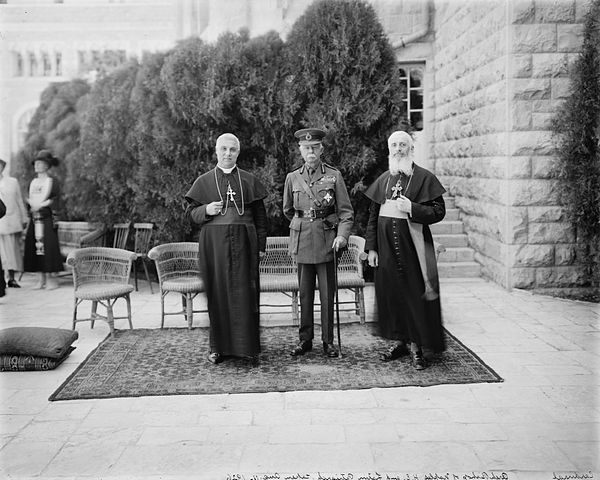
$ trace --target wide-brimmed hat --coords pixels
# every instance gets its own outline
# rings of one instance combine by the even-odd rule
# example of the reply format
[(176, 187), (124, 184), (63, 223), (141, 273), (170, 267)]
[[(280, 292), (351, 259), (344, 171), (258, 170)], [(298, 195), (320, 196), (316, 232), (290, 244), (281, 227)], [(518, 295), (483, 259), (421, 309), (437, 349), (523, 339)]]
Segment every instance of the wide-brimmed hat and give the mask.
[(59, 163), (59, 159), (54, 156), (49, 150), (44, 149), (39, 151), (35, 158), (32, 162), (32, 165), (36, 161), (43, 161), (47, 163), (49, 167), (53, 167), (58, 165)]

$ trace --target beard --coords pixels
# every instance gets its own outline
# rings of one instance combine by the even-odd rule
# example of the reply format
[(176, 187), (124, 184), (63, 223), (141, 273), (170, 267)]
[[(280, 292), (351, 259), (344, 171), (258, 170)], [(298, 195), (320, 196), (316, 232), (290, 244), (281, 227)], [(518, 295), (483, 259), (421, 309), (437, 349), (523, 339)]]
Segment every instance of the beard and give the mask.
[(412, 170), (412, 158), (409, 156), (395, 156), (389, 155), (388, 160), (389, 170), (392, 175), (397, 175), (398, 173), (402, 173), (406, 175), (410, 175)]

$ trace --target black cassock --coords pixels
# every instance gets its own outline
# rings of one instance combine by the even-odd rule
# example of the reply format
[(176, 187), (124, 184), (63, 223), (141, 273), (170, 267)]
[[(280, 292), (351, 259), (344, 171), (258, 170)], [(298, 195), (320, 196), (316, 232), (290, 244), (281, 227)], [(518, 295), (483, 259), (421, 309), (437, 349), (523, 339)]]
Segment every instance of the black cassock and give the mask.
[[(188, 206), (186, 212), (189, 218), (200, 226), (199, 239), (199, 266), (206, 289), (210, 322), (210, 347), (212, 352), (241, 357), (256, 356), (260, 351), (259, 318), (259, 251), (264, 251), (266, 244), (266, 214), (263, 200), (267, 195), (265, 187), (251, 174), (236, 167), (229, 175), (216, 168), (200, 176), (185, 196)], [(223, 215), (208, 216), (205, 208), (210, 202), (223, 200)]]
[[(437, 178), (425, 168), (414, 165), (413, 177), (391, 176), (389, 172), (382, 174), (364, 193), (372, 201), (366, 236), (366, 250), (378, 251), (378, 266), (374, 274), (379, 329), (382, 336), (389, 339), (415, 343), (439, 353), (445, 349), (440, 307), (438, 274), (432, 236), (428, 225), (442, 220), (445, 215), (445, 208), (442, 194), (446, 191)], [(410, 219), (380, 216), (380, 210), (387, 199), (391, 198), (398, 179), (403, 189), (401, 193), (413, 202), (412, 215)], [(429, 282), (426, 290), (425, 278)]]

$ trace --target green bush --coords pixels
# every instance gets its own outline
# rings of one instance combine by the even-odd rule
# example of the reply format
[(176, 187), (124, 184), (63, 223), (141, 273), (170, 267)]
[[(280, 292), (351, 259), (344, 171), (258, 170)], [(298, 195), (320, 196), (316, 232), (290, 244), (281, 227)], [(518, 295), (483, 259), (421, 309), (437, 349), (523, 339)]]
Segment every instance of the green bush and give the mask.
[(290, 66), (292, 97), (298, 100), (294, 111), (297, 126), (315, 126), (323, 128), (328, 132), (325, 142), (324, 160), (340, 169), (351, 193), (356, 215), (358, 233), (362, 234), (366, 225), (368, 204), (361, 193), (387, 165), (387, 136), (398, 127), (405, 115), (403, 98), (405, 94), (399, 80), (394, 53), (372, 6), (361, 0), (321, 0), (312, 4), (294, 25), (288, 39), (288, 62)]
[(574, 66), (571, 76), (570, 94), (563, 107), (554, 119), (553, 128), (558, 145), (558, 161), (554, 172), (557, 191), (568, 216), (577, 231), (578, 240), (583, 246), (581, 260), (588, 265), (588, 276), (590, 283), (596, 286), (600, 285), (600, 0), (594, 0), (591, 4), (585, 22), (582, 51)]
[[(62, 125), (72, 136), (31, 132), (28, 153), (44, 146), (52, 148), (61, 146), (69, 168), (58, 173), (67, 185), (65, 218), (112, 223), (126, 221), (150, 221), (157, 225), (156, 243), (192, 238), (194, 232), (184, 219), (183, 197), (197, 176), (215, 166), (214, 146), (218, 135), (231, 131), (241, 139), (240, 167), (254, 172), (267, 185), (268, 196), (266, 200), (270, 235), (288, 234), (287, 220), (282, 215), (282, 191), (286, 174), (301, 161), (293, 131), (308, 125), (327, 129), (325, 160), (342, 170), (357, 212), (357, 232), (365, 230), (367, 204), (360, 193), (387, 164), (386, 138), (403, 116), (403, 94), (396, 72), (394, 54), (372, 7), (360, 0), (321, 0), (310, 6), (294, 27), (286, 43), (274, 31), (253, 39), (246, 31), (224, 34), (212, 45), (192, 37), (167, 52), (145, 56), (138, 65), (134, 60), (112, 71), (103, 71), (91, 90), (87, 87), (74, 95), (69, 120)], [(54, 114), (51, 104), (59, 93), (56, 88), (46, 91), (36, 117), (36, 126)]]

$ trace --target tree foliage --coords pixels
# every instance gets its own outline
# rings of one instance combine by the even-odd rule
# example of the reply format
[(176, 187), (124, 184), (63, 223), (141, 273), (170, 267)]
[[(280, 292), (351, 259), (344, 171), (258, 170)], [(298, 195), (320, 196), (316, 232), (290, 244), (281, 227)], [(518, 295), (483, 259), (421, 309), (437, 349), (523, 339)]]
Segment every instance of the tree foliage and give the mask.
[(600, 0), (594, 0), (586, 17), (584, 30), (582, 51), (573, 68), (571, 78), (571, 92), (559, 114), (554, 119), (554, 130), (558, 144), (558, 162), (554, 172), (557, 179), (556, 187), (569, 218), (575, 227), (578, 235), (578, 239), (584, 246), (583, 259), (588, 265), (589, 280), (596, 286), (600, 285)]
[(30, 142), (23, 155), (49, 146), (72, 167), (60, 172), (67, 186), (66, 202), (68, 207), (63, 218), (105, 222), (150, 221), (157, 225), (157, 242), (176, 241), (190, 238), (194, 233), (184, 219), (183, 197), (197, 176), (215, 166), (214, 148), (217, 137), (226, 131), (238, 135), (241, 143), (240, 166), (257, 174), (268, 188), (266, 204), (270, 222), (269, 235), (287, 234), (287, 222), (282, 214), (282, 192), (285, 175), (301, 161), (293, 131), (308, 125), (328, 130), (324, 160), (342, 170), (357, 210), (358, 233), (365, 228), (366, 203), (360, 193), (387, 161), (386, 138), (403, 117), (403, 94), (396, 72), (394, 54), (372, 7), (362, 0), (319, 0), (298, 21), (285, 43), (275, 31), (252, 39), (246, 30), (224, 34), (211, 45), (195, 37), (181, 42), (170, 51), (146, 56), (139, 62), (131, 61), (115, 69), (103, 70), (90, 90), (85, 81), (73, 95), (69, 117), (50, 133), (38, 133), (41, 124), (61, 111), (54, 97), (60, 96), (56, 88), (46, 91), (32, 127)]
[(381, 166), (387, 163), (387, 137), (399, 124), (404, 114), (403, 91), (397, 74), (394, 53), (372, 6), (360, 0), (321, 0), (312, 4), (295, 24), (288, 38), (288, 60), (292, 77), (292, 96), (299, 102), (295, 106), (295, 120), (301, 126), (317, 126), (327, 130), (324, 154), (329, 162), (341, 170), (348, 187), (352, 194), (360, 234), (366, 223), (366, 203), (360, 193), (374, 178)]

